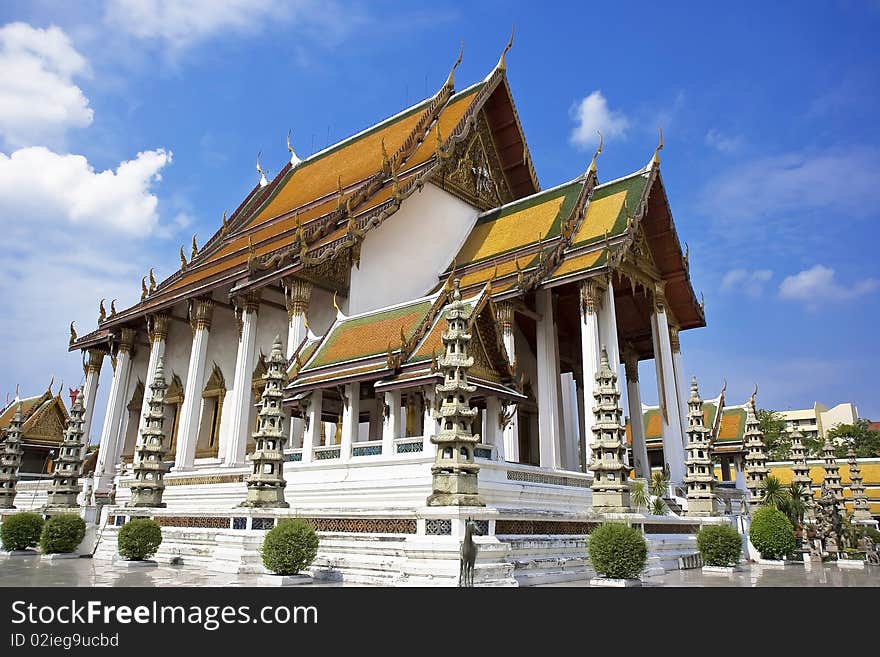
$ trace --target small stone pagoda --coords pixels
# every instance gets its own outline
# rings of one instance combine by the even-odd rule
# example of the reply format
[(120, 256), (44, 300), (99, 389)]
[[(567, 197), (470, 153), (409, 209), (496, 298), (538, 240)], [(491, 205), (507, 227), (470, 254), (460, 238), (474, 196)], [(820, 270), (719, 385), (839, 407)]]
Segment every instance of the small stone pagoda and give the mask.
[(743, 439), (747, 451), (745, 471), (746, 475), (746, 485), (750, 494), (749, 503), (756, 506), (760, 505), (763, 498), (763, 484), (769, 471), (766, 465), (768, 459), (764, 438), (757, 415), (755, 401), (757, 386), (748, 403), (745, 429)]
[(17, 491), (16, 489), (23, 451), (21, 443), (22, 409), (19, 400), (16, 411), (6, 431), (5, 438), (0, 446), (0, 508), (13, 509)]
[(851, 481), (850, 488), (853, 505), (853, 521), (858, 523), (877, 524), (870, 512), (868, 500), (866, 496), (859, 465), (854, 450), (850, 448), (847, 454), (849, 470), (849, 476)]
[(257, 430), (253, 435), (255, 443), (254, 451), (249, 458), (252, 465), (252, 472), (247, 480), (247, 499), (240, 505), (244, 507), (279, 508), (290, 507), (284, 498), (286, 483), (283, 474), (284, 455), (283, 451), (286, 441), (282, 408), (283, 389), (287, 382), (286, 367), (287, 362), (283, 354), (280, 336), (276, 336), (270, 355), (266, 360), (267, 372), (262, 376), (266, 383), (262, 395)]
[(77, 498), (81, 490), (79, 480), (82, 472), (83, 460), (83, 430), (84, 420), (83, 391), (80, 389), (72, 406), (62, 441), (59, 447), (59, 455), (55, 462), (52, 484), (48, 494), (47, 509), (74, 509), (78, 507)]
[(442, 336), (445, 351), (438, 364), (443, 374), (444, 382), (436, 386), (436, 393), (442, 400), (441, 406), (435, 417), (440, 423), (440, 431), (430, 439), (438, 447), (432, 468), (433, 482), (433, 492), (426, 501), (429, 506), (485, 506), (478, 495), (478, 474), (479, 468), (474, 459), (474, 449), (480, 438), (472, 433), (472, 423), (478, 410), (469, 406), (470, 395), (477, 389), (468, 384), (467, 373), (475, 360), (467, 354), (471, 336), (468, 325), (472, 309), (462, 302), (459, 278), (453, 281), (452, 302), (444, 313), (449, 326)]
[(826, 439), (823, 448), (822, 453), (824, 464), (824, 471), (823, 487), (826, 487), (832, 494), (837, 506), (837, 512), (844, 515), (845, 511), (843, 488), (839, 468), (832, 444)]
[(164, 481), (165, 468), (164, 459), (166, 448), (164, 444), (164, 398), (167, 385), (165, 380), (163, 360), (159, 358), (154, 379), (150, 386), (152, 392), (148, 404), (149, 408), (145, 414), (145, 424), (135, 450), (134, 469), (135, 480), (131, 485), (131, 498), (127, 505), (131, 507), (164, 507), (162, 500), (165, 486)]
[(809, 505), (813, 502), (813, 495), (812, 480), (810, 474), (810, 469), (806, 459), (806, 451), (803, 444), (803, 434), (797, 430), (790, 434), (791, 442), (790, 454), (793, 462), (792, 467), (793, 475), (792, 482), (801, 485), (803, 492), (803, 499), (805, 503)]
[(688, 436), (686, 466), (687, 473), (684, 479), (688, 503), (687, 516), (714, 516), (714, 490), (716, 483), (712, 455), (711, 430), (704, 425), (703, 402), (699, 395), (696, 377), (692, 377), (691, 392), (688, 402)]
[(599, 368), (595, 376), (594, 399), (593, 450), (594, 458), (589, 468), (595, 474), (592, 486), (592, 503), (594, 511), (609, 513), (625, 513), (630, 511), (630, 499), (628, 478), (631, 468), (624, 463), (625, 437), (625, 430), (620, 421), (622, 412), (619, 402), (621, 396), (617, 384), (617, 374), (610, 368), (606, 349), (602, 347)]

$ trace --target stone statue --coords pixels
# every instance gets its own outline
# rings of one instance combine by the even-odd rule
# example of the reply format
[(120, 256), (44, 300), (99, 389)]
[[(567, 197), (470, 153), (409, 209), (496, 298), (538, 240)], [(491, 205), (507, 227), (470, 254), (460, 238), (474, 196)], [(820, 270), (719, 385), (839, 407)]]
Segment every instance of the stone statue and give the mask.
[(874, 542), (871, 537), (866, 535), (859, 540), (859, 549), (865, 551), (865, 560), (866, 564), (875, 565), (880, 565), (880, 555), (877, 551), (877, 546)]
[(482, 534), (474, 521), (469, 517), (465, 524), (465, 535), (461, 545), (460, 554), (460, 566), (459, 587), (473, 587), (473, 577), (474, 569), (478, 548), (473, 539), (474, 534), (480, 535)]

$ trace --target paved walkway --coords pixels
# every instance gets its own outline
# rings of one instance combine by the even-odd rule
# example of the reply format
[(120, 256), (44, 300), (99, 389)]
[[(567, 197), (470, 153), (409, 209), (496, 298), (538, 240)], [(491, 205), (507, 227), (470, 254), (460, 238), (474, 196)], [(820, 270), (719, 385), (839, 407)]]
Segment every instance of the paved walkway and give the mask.
[[(192, 566), (160, 565), (154, 568), (122, 569), (107, 561), (84, 558), (49, 562), (37, 557), (13, 557), (0, 560), (0, 587), (134, 587), (179, 586), (262, 586), (262, 575), (244, 574), (240, 575), (206, 572)], [(807, 569), (800, 565), (788, 566), (783, 568), (748, 565), (732, 575), (703, 575), (700, 569), (673, 571), (661, 576), (648, 578), (644, 585), (658, 587), (880, 587), (880, 567), (871, 567), (863, 571), (839, 569), (835, 564)], [(548, 585), (560, 587), (584, 587), (590, 584), (585, 580)], [(340, 586), (339, 583), (321, 583), (316, 586)]]

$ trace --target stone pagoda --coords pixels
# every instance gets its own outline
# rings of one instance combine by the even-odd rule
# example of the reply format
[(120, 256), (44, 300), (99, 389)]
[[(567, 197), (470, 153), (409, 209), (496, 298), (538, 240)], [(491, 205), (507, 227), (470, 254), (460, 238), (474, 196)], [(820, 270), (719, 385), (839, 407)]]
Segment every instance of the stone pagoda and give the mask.
[(287, 362), (283, 354), (280, 336), (276, 336), (270, 355), (266, 360), (267, 370), (263, 377), (265, 384), (258, 419), (258, 429), (253, 434), (255, 445), (254, 451), (249, 457), (252, 467), (252, 472), (247, 480), (247, 499), (240, 505), (244, 507), (283, 508), (290, 507), (284, 498), (286, 483), (283, 474), (284, 455), (283, 451), (286, 441), (282, 408), (283, 389), (287, 381), (286, 368)]
[(625, 439), (625, 430), (620, 421), (622, 412), (619, 402), (621, 396), (617, 384), (617, 374), (610, 368), (606, 349), (602, 347), (599, 368), (595, 376), (593, 411), (594, 415), (592, 447), (594, 458), (589, 468), (595, 474), (592, 486), (592, 503), (594, 511), (609, 513), (626, 513), (630, 511), (630, 501), (628, 479), (631, 468), (624, 463)]
[(849, 468), (850, 488), (853, 505), (853, 521), (862, 524), (877, 524), (870, 512), (869, 506), (864, 487), (859, 465), (854, 450), (850, 448), (847, 454)]
[(165, 507), (163, 501), (165, 465), (163, 460), (166, 452), (163, 427), (164, 421), (164, 398), (167, 385), (165, 381), (163, 359), (159, 358), (156, 368), (154, 379), (150, 386), (152, 393), (149, 398), (147, 411), (144, 416), (145, 423), (135, 450), (134, 467), (135, 480), (131, 485), (131, 498), (127, 505), (131, 507)]
[(824, 464), (824, 471), (823, 487), (826, 487), (832, 494), (837, 506), (837, 512), (842, 515), (845, 514), (845, 508), (842, 484), (836, 457), (832, 444), (826, 439), (823, 448), (822, 453)]
[(696, 377), (692, 377), (691, 392), (688, 402), (688, 436), (686, 465), (687, 473), (684, 479), (688, 504), (687, 516), (714, 516), (714, 490), (716, 483), (712, 455), (711, 430), (704, 425), (703, 402), (699, 395)]
[(802, 496), (805, 506), (805, 517), (810, 517), (812, 514), (812, 507), (814, 503), (814, 495), (810, 473), (810, 469), (806, 459), (806, 451), (803, 445), (803, 434), (795, 429), (791, 434), (791, 457), (793, 462), (792, 469), (793, 472), (792, 483), (800, 484), (802, 488)]
[(442, 400), (440, 410), (433, 415), (440, 423), (440, 431), (430, 439), (438, 447), (432, 468), (433, 482), (433, 493), (427, 499), (428, 506), (485, 506), (478, 495), (478, 468), (474, 458), (474, 449), (480, 438), (472, 433), (472, 423), (478, 410), (469, 406), (470, 395), (477, 389), (468, 384), (467, 374), (474, 361), (468, 354), (468, 347), (471, 337), (467, 326), (473, 309), (462, 302), (459, 279), (454, 280), (452, 294), (452, 302), (444, 312), (448, 326), (442, 337), (445, 350), (438, 363), (444, 378), (443, 383), (436, 386), (436, 393)]
[(22, 409), (19, 400), (16, 411), (6, 431), (5, 437), (0, 447), (0, 508), (13, 509), (17, 484), (23, 451), (21, 443)]
[(769, 471), (766, 465), (768, 458), (755, 406), (756, 389), (748, 402), (745, 429), (743, 440), (747, 451), (745, 471), (746, 475), (746, 485), (749, 491), (749, 503), (756, 506), (760, 505), (763, 498), (763, 484)]
[(47, 509), (74, 509), (78, 508), (77, 498), (81, 490), (79, 479), (82, 473), (83, 459), (83, 433), (84, 419), (83, 392), (81, 388), (76, 395), (75, 402), (71, 408), (67, 424), (62, 441), (59, 447), (59, 455), (55, 462), (52, 484), (48, 494)]

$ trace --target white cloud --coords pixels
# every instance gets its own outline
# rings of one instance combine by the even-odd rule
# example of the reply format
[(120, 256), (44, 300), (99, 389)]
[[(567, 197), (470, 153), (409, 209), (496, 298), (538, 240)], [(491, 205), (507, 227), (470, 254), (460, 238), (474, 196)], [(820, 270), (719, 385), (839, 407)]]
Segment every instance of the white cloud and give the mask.
[(734, 269), (727, 272), (722, 279), (721, 286), (722, 291), (729, 292), (740, 290), (744, 292), (749, 298), (757, 298), (762, 296), (765, 284), (772, 278), (772, 271), (767, 269), (754, 270), (752, 271), (744, 269)]
[(132, 160), (122, 162), (115, 170), (96, 172), (84, 156), (69, 154), (61, 155), (41, 146), (20, 149), (9, 155), (0, 152), (0, 223), (12, 222), (16, 224), (24, 217), (31, 224), (67, 224), (66, 231), (76, 226), (88, 230), (107, 229), (132, 236), (150, 235), (158, 225), (158, 199), (152, 191), (152, 186), (161, 179), (160, 170), (172, 161), (172, 152), (161, 149), (141, 152)]
[(212, 38), (238, 34), (253, 35), (268, 27), (292, 23), (312, 40), (325, 45), (335, 44), (368, 19), (363, 7), (344, 5), (334, 0), (292, 0), (285, 2), (270, 0), (163, 0), (110, 0), (106, 6), (104, 21), (109, 27), (123, 32), (145, 42), (152, 42), (166, 49), (165, 55), (173, 54)]
[(880, 280), (872, 278), (867, 278), (848, 285), (841, 285), (835, 279), (835, 271), (831, 268), (818, 264), (810, 268), (785, 278), (780, 285), (779, 294), (781, 298), (806, 302), (809, 307), (815, 309), (819, 304), (850, 300), (880, 289)]
[(572, 107), (571, 114), (577, 123), (570, 137), (571, 142), (578, 147), (589, 147), (598, 143), (597, 131), (601, 132), (606, 140), (624, 136), (630, 125), (630, 121), (622, 112), (610, 109), (606, 99), (600, 90), (595, 90)]
[(16, 22), (0, 27), (0, 103), (0, 135), (10, 147), (40, 143), (62, 138), (68, 129), (87, 126), (92, 122), (93, 112), (85, 95), (71, 80), (76, 76), (85, 76), (89, 74), (88, 62), (74, 48), (67, 36), (60, 28), (53, 26), (46, 29), (38, 29), (24, 23)]
[(733, 153), (737, 151), (742, 147), (743, 141), (740, 136), (733, 136), (727, 135), (713, 128), (708, 131), (705, 137), (705, 143), (709, 146), (723, 153)]
[(876, 166), (880, 153), (878, 148), (850, 148), (844, 151), (832, 151), (820, 153), (792, 152), (742, 163), (711, 180), (703, 191), (701, 202), (703, 211), (715, 218), (718, 227), (734, 236), (750, 240), (761, 239), (768, 228), (780, 229), (784, 223), (796, 222), (799, 233), (803, 234), (805, 213), (833, 211), (837, 215), (864, 217), (874, 212), (876, 190), (880, 185), (880, 170)]

